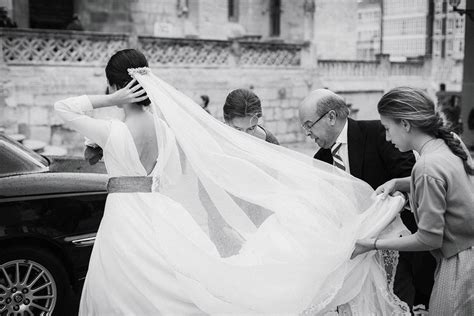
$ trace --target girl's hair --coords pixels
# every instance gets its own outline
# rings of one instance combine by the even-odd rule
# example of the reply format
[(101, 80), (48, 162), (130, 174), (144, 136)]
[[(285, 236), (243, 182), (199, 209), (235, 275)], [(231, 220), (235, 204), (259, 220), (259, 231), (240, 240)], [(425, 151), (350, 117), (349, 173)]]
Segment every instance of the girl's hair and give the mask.
[[(105, 71), (107, 79), (110, 85), (116, 85), (119, 89), (125, 87), (132, 79), (128, 73), (128, 68), (133, 68), (148, 67), (148, 63), (146, 57), (140, 52), (134, 49), (125, 49), (115, 53), (109, 60), (106, 66)], [(137, 105), (146, 106), (150, 105), (151, 102), (148, 98), (144, 100), (136, 103)], [(137, 82), (134, 86), (139, 83)]]
[(236, 117), (244, 117), (251, 116), (262, 117), (262, 111), (261, 104), (260, 100), (256, 94), (249, 90), (243, 89), (236, 89), (229, 93), (226, 99), (223, 109), (224, 115), (224, 120), (229, 121)]
[(398, 122), (405, 120), (418, 129), (427, 134), (443, 140), (454, 154), (462, 159), (466, 172), (470, 175), (474, 175), (474, 168), (470, 165), (468, 153), (464, 149), (460, 142), (449, 129), (444, 126), (442, 118), (436, 113), (434, 103), (426, 93), (419, 89), (408, 87), (399, 87), (391, 90), (382, 97), (377, 106), (379, 114), (390, 118)]

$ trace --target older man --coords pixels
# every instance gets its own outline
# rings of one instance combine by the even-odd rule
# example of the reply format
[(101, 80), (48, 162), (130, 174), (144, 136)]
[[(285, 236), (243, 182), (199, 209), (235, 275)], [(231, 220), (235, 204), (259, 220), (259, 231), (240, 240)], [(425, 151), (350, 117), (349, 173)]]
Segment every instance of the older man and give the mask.
[(415, 160), (411, 152), (401, 153), (390, 143), (386, 141), (384, 128), (379, 121), (358, 121), (348, 118), (349, 110), (343, 98), (327, 89), (318, 89), (311, 92), (302, 102), (299, 109), (300, 121), (308, 136), (312, 138), (321, 148), (313, 157), (334, 165), (365, 181), (375, 189), (390, 179), (409, 176)]
[[(385, 130), (379, 120), (363, 121), (357, 121), (348, 117), (349, 110), (343, 98), (327, 89), (318, 89), (311, 92), (302, 102), (299, 109), (300, 121), (308, 136), (312, 138), (320, 147), (314, 158), (334, 165), (371, 185), (374, 189), (391, 179), (410, 176), (415, 160), (412, 152), (401, 153), (390, 142), (386, 141)], [(427, 273), (434, 273), (435, 262), (429, 253), (421, 254), (401, 253), (395, 279), (394, 290), (396, 294), (412, 308), (415, 302), (419, 303), (428, 304), (432, 286), (432, 281)], [(408, 211), (403, 211), (402, 219), (406, 226), (413, 232), (417, 230), (413, 215)]]

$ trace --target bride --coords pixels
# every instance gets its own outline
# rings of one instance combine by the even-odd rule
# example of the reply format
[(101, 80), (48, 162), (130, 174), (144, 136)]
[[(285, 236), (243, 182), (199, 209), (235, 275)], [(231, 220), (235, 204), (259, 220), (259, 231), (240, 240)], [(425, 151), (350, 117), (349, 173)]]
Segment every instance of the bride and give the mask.
[[(55, 108), (58, 115), (71, 127), (102, 147), (106, 167), (111, 179), (104, 215), (97, 234), (81, 299), (79, 315), (131, 315), (252, 314), (293, 315), (298, 314), (323, 315), (347, 303), (354, 315), (409, 315), (407, 307), (396, 298), (388, 286), (383, 266), (377, 253), (373, 251), (350, 260), (356, 240), (380, 235), (397, 236), (401, 225), (397, 215), (405, 201), (400, 196), (383, 200), (370, 198), (373, 191), (368, 185), (331, 166), (287, 149), (269, 143), (233, 129), (211, 117), (190, 99), (157, 77), (150, 71), (146, 58), (139, 51), (128, 49), (113, 54), (105, 68), (110, 94), (73, 97), (57, 102)], [(90, 110), (114, 105), (122, 107), (125, 114), (125, 121), (96, 119), (84, 114)]]

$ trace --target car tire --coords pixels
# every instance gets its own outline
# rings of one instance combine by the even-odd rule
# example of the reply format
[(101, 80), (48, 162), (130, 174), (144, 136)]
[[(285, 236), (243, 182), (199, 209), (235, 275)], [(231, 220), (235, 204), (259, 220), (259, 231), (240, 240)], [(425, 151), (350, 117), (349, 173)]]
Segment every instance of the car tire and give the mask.
[(20, 247), (11, 247), (0, 250), (0, 282), (7, 290), (3, 290), (0, 286), (0, 316), (8, 310), (15, 312), (19, 310), (21, 311), (27, 309), (35, 315), (39, 315), (41, 310), (38, 306), (43, 307), (43, 311), (48, 310), (45, 315), (70, 315), (73, 310), (77, 313), (77, 308), (72, 308), (73, 293), (69, 277), (61, 261), (47, 249), (22, 246)]

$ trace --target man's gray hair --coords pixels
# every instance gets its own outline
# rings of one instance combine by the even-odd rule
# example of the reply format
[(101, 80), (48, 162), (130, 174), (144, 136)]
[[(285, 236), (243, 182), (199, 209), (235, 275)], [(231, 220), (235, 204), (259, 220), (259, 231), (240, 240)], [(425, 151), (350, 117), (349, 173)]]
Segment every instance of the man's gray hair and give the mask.
[(332, 94), (321, 98), (317, 105), (317, 114), (322, 115), (333, 109), (336, 113), (338, 118), (345, 119), (349, 116), (349, 108), (344, 100), (340, 95)]

